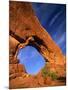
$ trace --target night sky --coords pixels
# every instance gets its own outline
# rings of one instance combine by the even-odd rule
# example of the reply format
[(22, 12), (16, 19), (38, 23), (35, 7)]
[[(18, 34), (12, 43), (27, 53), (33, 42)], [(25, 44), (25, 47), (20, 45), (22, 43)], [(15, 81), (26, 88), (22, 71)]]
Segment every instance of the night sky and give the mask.
[[(35, 12), (35, 13), (43, 27), (44, 27), (51, 36), (52, 38), (61, 49), (64, 55), (66, 54), (66, 5), (54, 4), (48, 4), (36, 3), (32, 3), (32, 6)], [(32, 74), (37, 74), (40, 70), (41, 68), (45, 66), (46, 63), (43, 57), (34, 47), (30, 46), (26, 46), (26, 47), (20, 50), (19, 49), (18, 58), (20, 61), (20, 63), (24, 65), (27, 73), (31, 74), (34, 75)]]

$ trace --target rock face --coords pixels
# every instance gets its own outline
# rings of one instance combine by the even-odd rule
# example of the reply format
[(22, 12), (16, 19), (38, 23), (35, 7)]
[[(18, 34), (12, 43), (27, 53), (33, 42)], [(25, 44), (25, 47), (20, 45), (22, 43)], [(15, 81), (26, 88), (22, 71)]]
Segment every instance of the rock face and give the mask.
[(9, 70), (9, 74), (11, 74), (21, 72), (25, 72), (25, 69), (23, 65), (21, 64), (10, 64)]
[[(10, 6), (9, 10), (9, 14), (10, 12), (9, 17), (10, 21), (9, 23), (10, 27), (9, 25), (10, 33), (10, 62), (9, 60), (10, 66), (9, 64), (10, 70), (10, 74), (13, 73), (15, 73), (15, 70), (17, 69), (16, 66), (16, 65), (18, 62), (16, 58), (14, 58), (16, 47), (19, 43), (25, 43), (27, 44), (25, 46), (28, 45), (28, 44), (33, 46), (37, 48), (38, 50), (43, 56), (47, 61), (48, 62), (50, 66), (50, 70), (57, 71), (58, 71), (58, 73), (61, 71), (62, 76), (65, 72), (65, 68), (64, 70), (65, 65), (65, 56), (63, 55), (61, 50), (52, 39), (51, 37), (46, 30), (46, 29), (43, 28), (40, 23), (34, 12), (32, 8), (31, 3), (23, 2), (10, 1), (9, 8)], [(34, 38), (33, 39), (33, 41), (28, 40), (30, 41), (27, 43), (26, 42), (26, 40), (29, 41), (26, 39), (30, 37)], [(14, 82), (14, 79), (13, 81), (10, 80), (10, 85), (11, 89), (12, 87), (14, 88), (13, 84), (11, 84), (11, 82), (13, 82)], [(17, 65), (20, 67), (20, 72), (25, 72), (23, 71), (22, 69), (21, 71), (22, 67), (21, 65)], [(12, 67), (14, 67), (15, 69), (13, 71)], [(17, 79), (17, 82), (18, 80), (17, 78), (16, 80), (15, 78), (15, 82), (16, 82)], [(12, 76), (13, 78), (16, 76)], [(35, 87), (37, 86), (39, 85), (35, 85)], [(45, 85), (40, 85), (43, 86)], [(62, 68), (63, 70), (61, 70)], [(60, 76), (59, 74), (58, 76)]]
[(32, 8), (30, 3), (18, 2), (12, 2), (11, 0), (10, 5), (10, 23), (9, 23), (10, 25), (10, 29), (13, 33), (14, 31), (14, 34), (25, 40), (26, 40), (27, 37), (33, 36), (36, 38), (34, 38), (36, 43), (40, 46), (40, 52), (44, 55), (46, 59), (48, 59), (49, 62), (56, 62), (57, 64), (61, 63), (59, 64), (64, 64), (64, 57), (59, 47), (57, 46), (48, 33), (41, 25), (39, 21), (35, 15)]

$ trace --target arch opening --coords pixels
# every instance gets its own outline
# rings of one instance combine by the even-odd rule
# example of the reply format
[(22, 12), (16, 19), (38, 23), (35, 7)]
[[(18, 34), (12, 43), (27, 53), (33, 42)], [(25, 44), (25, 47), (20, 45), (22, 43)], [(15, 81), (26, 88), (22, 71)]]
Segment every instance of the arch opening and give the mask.
[(25, 47), (20, 49), (18, 53), (17, 57), (19, 60), (20, 64), (23, 64), (27, 73), (33, 75), (35, 75), (39, 73), (41, 69), (45, 66), (46, 62), (44, 58), (37, 50), (35, 50), (37, 49), (32, 46), (27, 46)]

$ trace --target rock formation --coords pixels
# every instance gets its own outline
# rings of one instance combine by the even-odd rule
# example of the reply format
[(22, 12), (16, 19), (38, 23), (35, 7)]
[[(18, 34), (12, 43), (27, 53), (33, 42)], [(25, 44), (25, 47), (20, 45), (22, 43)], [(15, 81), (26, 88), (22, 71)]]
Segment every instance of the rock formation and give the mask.
[(35, 15), (32, 8), (30, 3), (18, 2), (12, 2), (11, 0), (10, 5), (10, 23), (9, 23), (10, 25), (9, 29), (16, 35), (25, 40), (22, 41), (26, 40), (27, 37), (34, 36), (35, 38), (35, 42), (39, 45), (41, 50), (40, 51), (45, 57), (50, 62), (54, 61), (55, 62), (58, 64), (61, 63), (59, 64), (64, 64), (64, 57), (59, 47), (57, 46), (48, 33), (41, 25), (39, 21)]
[[(17, 45), (21, 45), (23, 48), (23, 45), (31, 45), (35, 47), (43, 56), (47, 62), (48, 62), (50, 66), (50, 70), (57, 71), (59, 73), (60, 71), (59, 69), (64, 69), (62, 70), (61, 70), (62, 76), (65, 74), (65, 69), (64, 71), (65, 63), (65, 57), (62, 52), (60, 48), (58, 47), (49, 34), (41, 25), (32, 8), (32, 7), (31, 3), (23, 2), (10, 1), (9, 8), (9, 19), (10, 19), (9, 23), (9, 27), (10, 39), (9, 37), (10, 43), (9, 42), (10, 46), (10, 68), (13, 66), (15, 66), (16, 63), (18, 63), (17, 59), (15, 58), (14, 57), (17, 51), (15, 50), (19, 50), (18, 49)], [(12, 71), (10, 70), (10, 74), (11, 73), (16, 71)], [(29, 41), (29, 39), (31, 36), (32, 38)], [(20, 65), (19, 67), (21, 68)], [(12, 55), (13, 57), (11, 57)], [(58, 69), (56, 68), (60, 68)], [(61, 75), (57, 75), (59, 76)]]

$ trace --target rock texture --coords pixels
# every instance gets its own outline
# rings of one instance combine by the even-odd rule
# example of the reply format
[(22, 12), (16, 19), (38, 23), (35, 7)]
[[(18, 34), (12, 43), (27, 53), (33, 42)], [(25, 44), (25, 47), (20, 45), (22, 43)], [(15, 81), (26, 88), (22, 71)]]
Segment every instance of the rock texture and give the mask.
[[(22, 70), (22, 65), (20, 65), (17, 63), (19, 63), (16, 57), (15, 56), (16, 53), (18, 49), (17, 50), (17, 46), (20, 42), (21, 43), (23, 48), (23, 44), (26, 43), (25, 46), (27, 45), (31, 45), (35, 47), (43, 56), (45, 59), (49, 64), (49, 68), (50, 70), (55, 72), (56, 70), (58, 73), (58, 77), (66, 76), (65, 75), (65, 57), (62, 52), (61, 50), (52, 39), (48, 32), (44, 29), (41, 25), (32, 8), (31, 3), (23, 2), (10, 1), (9, 8), (10, 6), (9, 11), (10, 14), (9, 15), (10, 23), (9, 21), (10, 36), (9, 41), (10, 39), (10, 57), (9, 64), (10, 62), (9, 68), (10, 66), (10, 71), (11, 77), (9, 74), (10, 80), (9, 79), (10, 83), (10, 88), (14, 88), (27, 87), (38, 87), (39, 84), (36, 83), (38, 83), (36, 79), (35, 84), (37, 84), (33, 86), (35, 78), (31, 76), (24, 79), (23, 79), (21, 75), (15, 74), (20, 72), (17, 72), (17, 67), (16, 69), (17, 65), (18, 65), (18, 66), (20, 70), (21, 74), (26, 72)], [(43, 85), (41, 83), (40, 86), (47, 86), (49, 84), (43, 84), (44, 80), (42, 78), (42, 81)], [(23, 81), (25, 82), (24, 87), (23, 85)], [(29, 38), (31, 37), (32, 37), (30, 41)], [(46, 83), (48, 82), (50, 81), (46, 81)], [(14, 75), (11, 74), (15, 73), (14, 74)], [(43, 77), (41, 76), (40, 76), (41, 78)], [(57, 84), (52, 84), (55, 85)]]
[(10, 26), (10, 30), (15, 34), (21, 38), (25, 40), (26, 38), (31, 36), (35, 36), (35, 40), (40, 47), (41, 51), (39, 52), (42, 52), (46, 59), (48, 59), (49, 62), (55, 61), (57, 64), (61, 63), (59, 64), (64, 64), (64, 57), (59, 47), (57, 46), (48, 33), (41, 25), (39, 21), (35, 15), (32, 8), (30, 3), (16, 2), (12, 2), (11, 0), (10, 5), (10, 24), (9, 22)]

